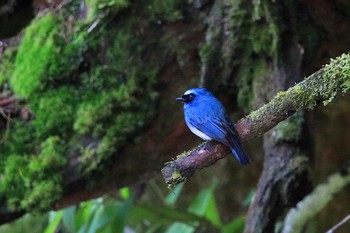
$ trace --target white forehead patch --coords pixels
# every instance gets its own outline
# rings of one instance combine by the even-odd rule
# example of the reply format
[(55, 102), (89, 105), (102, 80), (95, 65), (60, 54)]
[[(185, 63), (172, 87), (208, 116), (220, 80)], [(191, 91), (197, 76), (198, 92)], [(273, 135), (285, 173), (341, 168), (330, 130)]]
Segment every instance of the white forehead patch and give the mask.
[(193, 93), (193, 90), (190, 89), (188, 90), (183, 94), (186, 95)]

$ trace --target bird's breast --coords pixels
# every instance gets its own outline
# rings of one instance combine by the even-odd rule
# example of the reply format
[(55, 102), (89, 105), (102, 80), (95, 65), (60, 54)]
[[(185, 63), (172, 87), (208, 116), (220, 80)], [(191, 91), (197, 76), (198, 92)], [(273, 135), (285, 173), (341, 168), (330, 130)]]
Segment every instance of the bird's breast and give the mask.
[(212, 138), (200, 131), (196, 128), (190, 124), (188, 124), (188, 126), (192, 133), (193, 133), (204, 140), (212, 140)]

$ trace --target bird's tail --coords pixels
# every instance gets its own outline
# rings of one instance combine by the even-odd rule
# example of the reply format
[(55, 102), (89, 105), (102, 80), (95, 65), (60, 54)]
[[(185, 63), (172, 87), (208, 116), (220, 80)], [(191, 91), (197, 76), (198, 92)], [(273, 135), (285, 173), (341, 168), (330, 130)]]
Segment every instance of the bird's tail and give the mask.
[(233, 140), (234, 147), (232, 148), (231, 149), (232, 153), (234, 154), (238, 161), (239, 161), (240, 165), (246, 165), (250, 164), (250, 160), (249, 158), (244, 151), (242, 146), (240, 142), (236, 139), (237, 140)]

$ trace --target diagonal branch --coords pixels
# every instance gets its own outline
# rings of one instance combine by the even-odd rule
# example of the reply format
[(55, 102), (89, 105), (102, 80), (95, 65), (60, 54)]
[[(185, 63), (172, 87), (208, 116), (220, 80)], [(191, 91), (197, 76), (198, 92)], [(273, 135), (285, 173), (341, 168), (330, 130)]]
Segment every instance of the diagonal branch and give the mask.
[[(326, 105), (332, 101), (337, 96), (347, 92), (350, 88), (350, 54), (343, 54), (342, 56), (332, 59), (330, 63), (301, 82), (283, 92), (279, 92), (271, 101), (255, 111), (251, 113), (236, 124), (236, 128), (243, 143), (253, 138), (260, 136), (293, 114), (297, 111), (305, 109), (311, 109), (319, 103)], [(216, 142), (205, 142), (192, 150), (181, 154), (174, 160), (166, 164), (162, 171), (165, 180), (169, 187), (172, 187), (191, 177), (199, 170), (212, 165), (217, 161), (225, 157), (231, 151), (223, 145)]]

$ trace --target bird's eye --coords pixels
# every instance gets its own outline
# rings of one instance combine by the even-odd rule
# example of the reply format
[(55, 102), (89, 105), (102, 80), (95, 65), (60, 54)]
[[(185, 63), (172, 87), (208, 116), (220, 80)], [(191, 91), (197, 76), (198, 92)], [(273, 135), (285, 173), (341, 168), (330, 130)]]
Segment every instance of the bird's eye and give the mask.
[(196, 96), (192, 93), (190, 94), (186, 94), (182, 96), (182, 100), (186, 103), (191, 102), (195, 97)]

